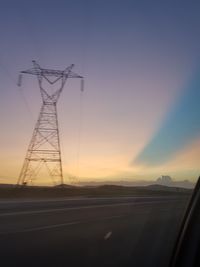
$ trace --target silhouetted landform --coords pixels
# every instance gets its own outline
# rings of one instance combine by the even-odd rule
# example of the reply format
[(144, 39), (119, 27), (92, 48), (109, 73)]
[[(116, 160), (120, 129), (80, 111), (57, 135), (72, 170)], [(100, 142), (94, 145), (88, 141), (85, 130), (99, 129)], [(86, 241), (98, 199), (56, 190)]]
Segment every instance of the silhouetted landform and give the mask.
[(12, 184), (0, 184), (0, 188), (13, 188), (17, 185)]
[(18, 187), (11, 185), (0, 185), (0, 199), (13, 198), (13, 199), (20, 198), (52, 198), (75, 197), (109, 197), (132, 196), (152, 196), (175, 195), (188, 195), (192, 193), (192, 189), (187, 189), (175, 187), (169, 187), (161, 185), (154, 185), (138, 187), (129, 187), (114, 185), (104, 185), (95, 187), (79, 186), (67, 186), (69, 185), (50, 187), (28, 186), (18, 186)]
[(143, 186), (158, 185), (162, 185), (170, 187), (177, 187), (189, 189), (193, 189), (195, 185), (195, 184), (191, 182), (188, 180), (175, 181), (169, 176), (164, 176), (164, 175), (155, 180), (156, 181), (138, 180), (132, 181), (128, 180), (110, 181), (92, 181), (80, 182), (80, 185), (85, 186), (98, 186), (106, 184), (111, 184), (123, 186)]
[(169, 186), (181, 187), (186, 188), (194, 188), (195, 185), (194, 184), (187, 180), (177, 181), (173, 181), (173, 179), (169, 176), (164, 176), (164, 175), (160, 177), (156, 180), (156, 184), (164, 185)]

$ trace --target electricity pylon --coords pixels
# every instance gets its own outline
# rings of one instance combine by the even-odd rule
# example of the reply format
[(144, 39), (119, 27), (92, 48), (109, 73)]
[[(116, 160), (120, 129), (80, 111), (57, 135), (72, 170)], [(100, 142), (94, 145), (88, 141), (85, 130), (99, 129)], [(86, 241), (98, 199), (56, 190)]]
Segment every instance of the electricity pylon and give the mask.
[[(33, 68), (20, 72), (18, 84), (20, 86), (21, 84), (22, 74), (27, 74), (36, 75), (39, 85), (41, 95), (42, 99), (42, 104), (37, 122), (36, 123), (31, 140), (29, 144), (25, 159), (18, 180), (17, 185), (26, 185), (32, 182), (37, 176), (39, 172), (40, 172), (44, 165), (47, 169), (49, 175), (54, 182), (58, 180), (61, 185), (64, 184), (62, 167), (61, 154), (60, 142), (59, 133), (57, 111), (57, 102), (63, 90), (65, 84), (68, 78), (79, 78), (83, 79), (83, 77), (73, 72), (72, 73), (73, 64), (68, 67), (64, 71), (58, 70), (44, 69), (39, 66), (39, 64), (32, 60), (33, 64)], [(49, 94), (49, 90), (43, 88), (43, 82), (44, 80), (53, 86), (56, 83), (60, 82), (59, 87)]]

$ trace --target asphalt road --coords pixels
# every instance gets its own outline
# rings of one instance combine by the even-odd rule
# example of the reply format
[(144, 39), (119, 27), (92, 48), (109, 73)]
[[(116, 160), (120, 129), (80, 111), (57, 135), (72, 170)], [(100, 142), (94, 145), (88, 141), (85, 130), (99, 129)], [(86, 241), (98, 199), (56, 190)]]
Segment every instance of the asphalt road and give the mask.
[(49, 200), (0, 201), (0, 263), (1, 267), (8, 266), (88, 266), (106, 266), (163, 267), (167, 266), (183, 215), (187, 204), (188, 198), (182, 196), (176, 197), (168, 197), (135, 197), (113, 198), (85, 198)]

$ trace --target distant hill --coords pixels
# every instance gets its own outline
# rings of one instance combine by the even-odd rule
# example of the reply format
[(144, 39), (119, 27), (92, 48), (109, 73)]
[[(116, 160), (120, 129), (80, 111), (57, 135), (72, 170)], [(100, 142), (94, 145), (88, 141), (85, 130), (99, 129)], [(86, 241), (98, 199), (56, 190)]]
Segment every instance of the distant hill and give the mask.
[(194, 188), (194, 184), (187, 180), (177, 181), (173, 181), (171, 177), (170, 176), (166, 176), (164, 175), (160, 177), (156, 180), (156, 184), (168, 186), (178, 187), (185, 188)]
[(0, 188), (12, 188), (16, 186), (13, 184), (0, 184)]
[(161, 185), (171, 187), (178, 187), (182, 188), (193, 189), (195, 185), (195, 184), (189, 181), (190, 180), (175, 181), (169, 176), (161, 176), (156, 180), (152, 181), (154, 180), (149, 181), (147, 180), (125, 180), (107, 181), (109, 180), (99, 181), (92, 181), (80, 182), (79, 185), (85, 186), (89, 186), (94, 187), (104, 185), (108, 185), (113, 184), (111, 185), (128, 186), (144, 186), (157, 185)]
[(169, 186), (161, 185), (157, 184), (153, 184), (155, 185), (150, 185), (145, 187), (152, 190), (162, 191), (177, 192), (177, 191), (182, 192), (187, 192), (188, 190), (192, 190), (190, 189), (181, 187)]
[[(126, 179), (120, 180), (112, 180), (93, 181), (96, 179), (89, 181), (81, 181), (76, 185), (78, 186), (95, 187), (107, 185), (112, 185), (130, 187), (142, 187), (154, 185), (160, 185), (170, 187), (193, 189), (195, 185), (195, 184), (191, 182), (188, 180), (183, 180), (177, 181), (173, 180), (170, 176), (162, 175), (162, 176), (155, 180), (147, 181), (149, 180), (124, 180)], [(54, 187), (56, 188), (60, 188), (58, 187), (67, 188), (77, 187), (74, 185), (65, 184), (63, 185), (58, 185)], [(0, 188), (11, 188), (15, 186), (14, 184), (0, 184)], [(48, 186), (39, 186), (42, 187), (50, 187)]]

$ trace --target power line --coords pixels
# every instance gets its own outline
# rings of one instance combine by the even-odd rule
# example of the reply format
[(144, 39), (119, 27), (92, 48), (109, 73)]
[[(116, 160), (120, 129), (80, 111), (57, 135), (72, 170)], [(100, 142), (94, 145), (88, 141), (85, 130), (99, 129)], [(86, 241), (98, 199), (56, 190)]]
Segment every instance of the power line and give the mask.
[(82, 128), (83, 124), (83, 99), (84, 93), (83, 95), (84, 91), (84, 81), (82, 78), (81, 83), (80, 90), (79, 107), (79, 119), (78, 132), (78, 136), (77, 153), (77, 162), (76, 171), (77, 181), (79, 181), (80, 173), (79, 174), (80, 168), (79, 170), (80, 159), (81, 143)]

